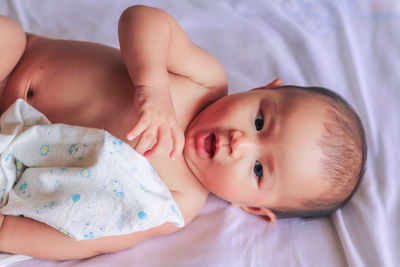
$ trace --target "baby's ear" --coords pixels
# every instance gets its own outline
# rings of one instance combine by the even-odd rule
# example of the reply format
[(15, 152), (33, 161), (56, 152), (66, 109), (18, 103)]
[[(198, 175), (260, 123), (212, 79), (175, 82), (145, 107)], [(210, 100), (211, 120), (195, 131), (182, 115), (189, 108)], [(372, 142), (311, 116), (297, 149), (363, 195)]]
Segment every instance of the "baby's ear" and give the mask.
[(279, 78), (276, 79), (270, 83), (265, 86), (264, 88), (267, 89), (271, 89), (279, 87), (282, 85), (282, 80)]
[(268, 90), (269, 89), (273, 89), (281, 86), (282, 84), (282, 80), (279, 78), (276, 79), (270, 83), (264, 86), (258, 87), (250, 90), (259, 90), (264, 89)]
[(233, 203), (230, 204), (233, 206), (239, 207), (243, 210), (249, 213), (250, 213), (261, 216), (267, 220), (267, 221), (272, 223), (276, 221), (276, 217), (275, 213), (271, 210), (267, 208), (254, 207), (248, 206), (241, 206), (237, 204)]

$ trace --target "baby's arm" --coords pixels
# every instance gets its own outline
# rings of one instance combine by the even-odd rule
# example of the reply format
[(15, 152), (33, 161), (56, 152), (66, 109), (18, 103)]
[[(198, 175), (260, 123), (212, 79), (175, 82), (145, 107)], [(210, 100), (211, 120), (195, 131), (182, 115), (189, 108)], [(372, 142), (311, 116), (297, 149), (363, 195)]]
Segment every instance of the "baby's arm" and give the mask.
[[(155, 8), (143, 6), (134, 6), (125, 10), (121, 16), (119, 24), (119, 36), (121, 51), (132, 81), (135, 87), (135, 104), (139, 114), (139, 119), (134, 128), (128, 135), (128, 139), (142, 135), (135, 149), (140, 153), (144, 153), (152, 143), (157, 143), (150, 151), (156, 149), (161, 141), (168, 145), (169, 138), (175, 142), (172, 150), (176, 156), (183, 150), (183, 129), (174, 129), (177, 123), (169, 89), (169, 73), (180, 75), (192, 80), (210, 89), (210, 93), (216, 99), (226, 94), (227, 88), (227, 79), (224, 69), (218, 60), (208, 52), (194, 44), (175, 20), (165, 11)], [(172, 136), (168, 137), (170, 131)], [(179, 138), (175, 138), (177, 133)], [(175, 144), (178, 140), (179, 145)]]
[(125, 10), (121, 16), (119, 24), (119, 37), (121, 49), (125, 62), (131, 77), (134, 84), (151, 86), (159, 88), (164, 87), (168, 85), (168, 79), (167, 72), (169, 72), (183, 76), (192, 80), (206, 87), (226, 92), (227, 88), (227, 77), (223, 67), (219, 61), (210, 53), (193, 43), (182, 28), (172, 16), (165, 11), (155, 8), (140, 5), (138, 6), (133, 6)]
[(18, 24), (12, 20), (7, 17), (0, 15), (0, 82), (9, 74), (18, 62), (22, 55), (25, 49), (26, 43), (26, 36), (24, 32)]
[(0, 251), (15, 254), (22, 254), (44, 259), (61, 260), (77, 259), (91, 257), (99, 254), (119, 251), (133, 246), (151, 237), (167, 234), (178, 230), (173, 224), (167, 223), (149, 230), (121, 236), (112, 236), (80, 241), (76, 240), (43, 223), (24, 217), (6, 216), (0, 215)]

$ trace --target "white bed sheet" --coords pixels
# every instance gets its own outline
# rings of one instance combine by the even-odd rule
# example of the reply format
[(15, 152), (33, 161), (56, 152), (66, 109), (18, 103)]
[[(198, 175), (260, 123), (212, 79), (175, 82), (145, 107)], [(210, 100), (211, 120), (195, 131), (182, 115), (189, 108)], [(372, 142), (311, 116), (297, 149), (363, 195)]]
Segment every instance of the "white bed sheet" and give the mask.
[(6, 14), (18, 21), (26, 31), (54, 37), (95, 41), (117, 47), (117, 22), (120, 14), (126, 7), (138, 3), (152, 5), (167, 10), (176, 18), (194, 41), (214, 54), (225, 66), (229, 76), (230, 92), (237, 92), (265, 84), (280, 76), (286, 84), (313, 85), (331, 88), (344, 96), (359, 112), (366, 130), (369, 152), (365, 178), (358, 192), (347, 206), (330, 217), (314, 220), (286, 219), (270, 225), (257, 216), (247, 215), (223, 201), (211, 196), (197, 218), (182, 230), (174, 234), (149, 240), (135, 247), (118, 253), (102, 255), (87, 260), (59, 262), (34, 259), (14, 264), (17, 266), (270, 266), (396, 266), (399, 261), (400, 235), (400, 163), (397, 151), (400, 147), (400, 104), (400, 74), (400, 2), (393, 0), (374, 1), (370, 0), (286, 0), (264, 1), (259, 0), (195, 1), (166, 0), (162, 1), (90, 0), (71, 1), (67, 0), (1, 0), (0, 5), (0, 14)]

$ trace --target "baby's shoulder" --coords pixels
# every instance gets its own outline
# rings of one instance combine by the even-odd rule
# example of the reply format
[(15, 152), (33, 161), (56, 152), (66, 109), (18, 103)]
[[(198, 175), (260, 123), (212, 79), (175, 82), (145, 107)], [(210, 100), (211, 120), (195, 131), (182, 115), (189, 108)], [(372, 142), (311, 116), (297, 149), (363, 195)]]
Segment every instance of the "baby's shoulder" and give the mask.
[(186, 190), (181, 192), (175, 191), (171, 192), (173, 197), (177, 204), (184, 218), (185, 226), (193, 220), (197, 215), (205, 204), (208, 194), (209, 193), (202, 190)]

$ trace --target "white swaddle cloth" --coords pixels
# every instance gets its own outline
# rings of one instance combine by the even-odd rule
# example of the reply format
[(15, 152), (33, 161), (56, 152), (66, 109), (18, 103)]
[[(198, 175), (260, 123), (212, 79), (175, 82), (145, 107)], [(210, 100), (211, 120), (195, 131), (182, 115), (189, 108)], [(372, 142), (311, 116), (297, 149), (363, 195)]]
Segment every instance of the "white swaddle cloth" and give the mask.
[(18, 99), (2, 116), (0, 122), (0, 151), (1, 155), (0, 188), (0, 214), (17, 216), (22, 215), (45, 223), (78, 240), (94, 238), (105, 236), (127, 234), (152, 228), (167, 222), (172, 222), (182, 228), (184, 224), (183, 217), (169, 190), (153, 169), (147, 159), (139, 154), (127, 144), (114, 137), (104, 130), (59, 124), (51, 124), (45, 116), (21, 99)]

